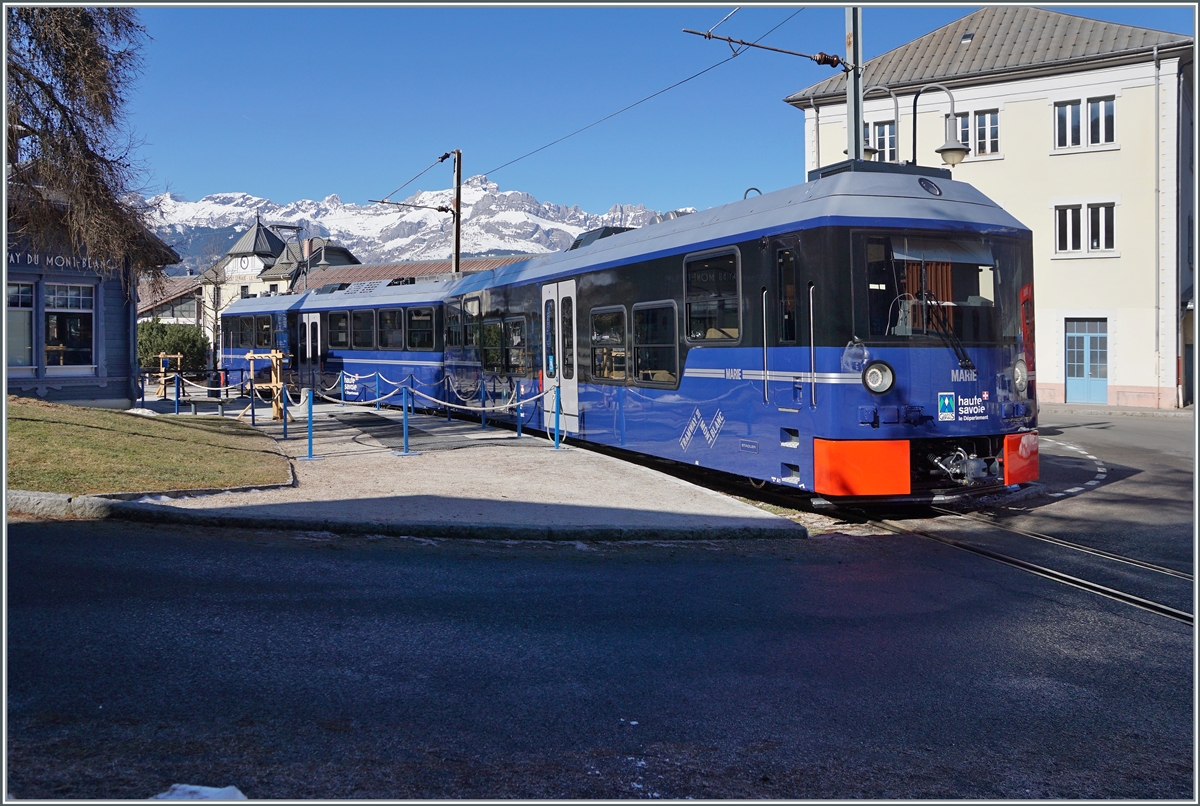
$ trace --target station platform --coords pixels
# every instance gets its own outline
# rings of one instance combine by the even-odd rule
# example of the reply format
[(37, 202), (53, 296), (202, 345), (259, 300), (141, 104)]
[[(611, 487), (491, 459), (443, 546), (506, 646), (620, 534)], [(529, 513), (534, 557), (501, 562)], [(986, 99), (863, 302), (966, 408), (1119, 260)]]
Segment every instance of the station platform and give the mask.
[[(255, 426), (276, 440), (276, 446), (294, 461), (295, 486), (177, 498), (158, 496), (141, 498), (139, 510), (158, 510), (159, 520), (241, 526), (421, 537), (459, 537), (483, 539), (653, 540), (664, 539), (806, 538), (804, 526), (739, 500), (633, 463), (564, 443), (560, 451), (543, 435), (526, 432), (520, 437), (508, 428), (420, 413), (409, 415), (409, 455), (403, 455), (402, 411), (321, 402), (314, 406), (312, 452), (315, 459), (309, 460), (307, 409), (296, 411), (284, 440), (282, 423), (269, 421), (269, 406), (257, 410)], [(174, 412), (173, 400), (145, 406), (164, 414)], [(200, 416), (214, 416), (216, 406), (207, 406)], [(225, 406), (226, 418), (242, 411)]]

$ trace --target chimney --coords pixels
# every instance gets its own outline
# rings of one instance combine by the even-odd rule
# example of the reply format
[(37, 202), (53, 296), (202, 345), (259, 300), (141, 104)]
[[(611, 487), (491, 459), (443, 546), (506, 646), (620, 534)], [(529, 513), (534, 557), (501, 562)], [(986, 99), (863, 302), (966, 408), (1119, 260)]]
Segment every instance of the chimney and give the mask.
[(303, 244), (303, 257), (306, 261), (311, 255), (312, 245), (312, 238), (304, 239)]

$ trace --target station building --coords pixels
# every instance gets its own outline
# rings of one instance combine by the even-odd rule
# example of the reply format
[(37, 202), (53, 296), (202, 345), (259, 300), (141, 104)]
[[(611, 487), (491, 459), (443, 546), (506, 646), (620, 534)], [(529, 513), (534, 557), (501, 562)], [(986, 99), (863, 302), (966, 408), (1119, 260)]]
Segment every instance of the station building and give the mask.
[[(60, 248), (34, 246), (10, 236), (7, 242), (6, 281), (6, 378), (8, 394), (37, 397), (54, 402), (127, 409), (138, 396), (137, 326), (137, 293), (127, 280), (130, 271), (97, 265), (93, 260)], [(162, 266), (180, 262), (177, 254), (147, 231), (145, 236), (157, 250)]]
[[(1193, 399), (1194, 177), (1193, 39), (1189, 36), (1099, 21), (1030, 7), (987, 7), (864, 63), (864, 138), (880, 161), (942, 162), (933, 151), (945, 141), (948, 128), (970, 152), (953, 170), (954, 178), (973, 185), (1034, 231), (1037, 390), (1041, 401), (1161, 408), (1188, 406)], [(785, 101), (805, 112), (805, 171), (846, 159), (846, 76), (841, 73), (787, 97)], [(949, 122), (951, 94), (956, 119)]]

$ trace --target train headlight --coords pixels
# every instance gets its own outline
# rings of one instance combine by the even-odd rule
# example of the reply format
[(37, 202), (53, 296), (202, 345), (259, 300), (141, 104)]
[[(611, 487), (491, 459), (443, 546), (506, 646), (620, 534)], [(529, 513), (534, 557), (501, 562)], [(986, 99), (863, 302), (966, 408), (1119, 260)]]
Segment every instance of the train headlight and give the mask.
[(1028, 372), (1026, 364), (1023, 358), (1018, 358), (1013, 367), (1013, 383), (1016, 390), (1022, 393), (1026, 391), (1028, 384)]
[(895, 376), (891, 367), (883, 361), (872, 361), (863, 369), (862, 380), (865, 387), (874, 394), (883, 394), (887, 392), (894, 386)]

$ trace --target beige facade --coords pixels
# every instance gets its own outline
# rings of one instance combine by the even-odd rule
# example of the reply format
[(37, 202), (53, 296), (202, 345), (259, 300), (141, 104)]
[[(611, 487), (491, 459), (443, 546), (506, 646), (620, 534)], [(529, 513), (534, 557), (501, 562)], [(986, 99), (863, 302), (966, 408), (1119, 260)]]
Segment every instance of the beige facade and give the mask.
[[(1192, 394), (1183, 369), (1190, 364), (1190, 341), (1183, 332), (1194, 279), (1194, 164), (1192, 55), (1189, 39), (1186, 48), (1172, 47), (1167, 55), (1148, 50), (1117, 61), (1105, 52), (1057, 66), (1034, 62), (1026, 69), (988, 75), (930, 77), (951, 91), (957, 116), (967, 115), (970, 153), (952, 172), (955, 179), (974, 185), (1034, 231), (1037, 342), (1036, 381), (1040, 401), (1166, 408), (1188, 404)], [(845, 160), (847, 115), (844, 97), (841, 103), (788, 100), (805, 111), (806, 169)], [(917, 103), (917, 162), (944, 167), (933, 150), (943, 144), (951, 100), (943, 89), (925, 89)], [(876, 158), (913, 159), (913, 85), (911, 73), (907, 88), (899, 88), (900, 123), (893, 148)], [(863, 117), (872, 145), (893, 146), (875, 136), (895, 118), (895, 105), (885, 91), (868, 92)], [(1041, 11), (1049, 19), (1067, 16)], [(866, 87), (872, 85), (869, 61)], [(1078, 137), (1072, 123), (1078, 113)]]

